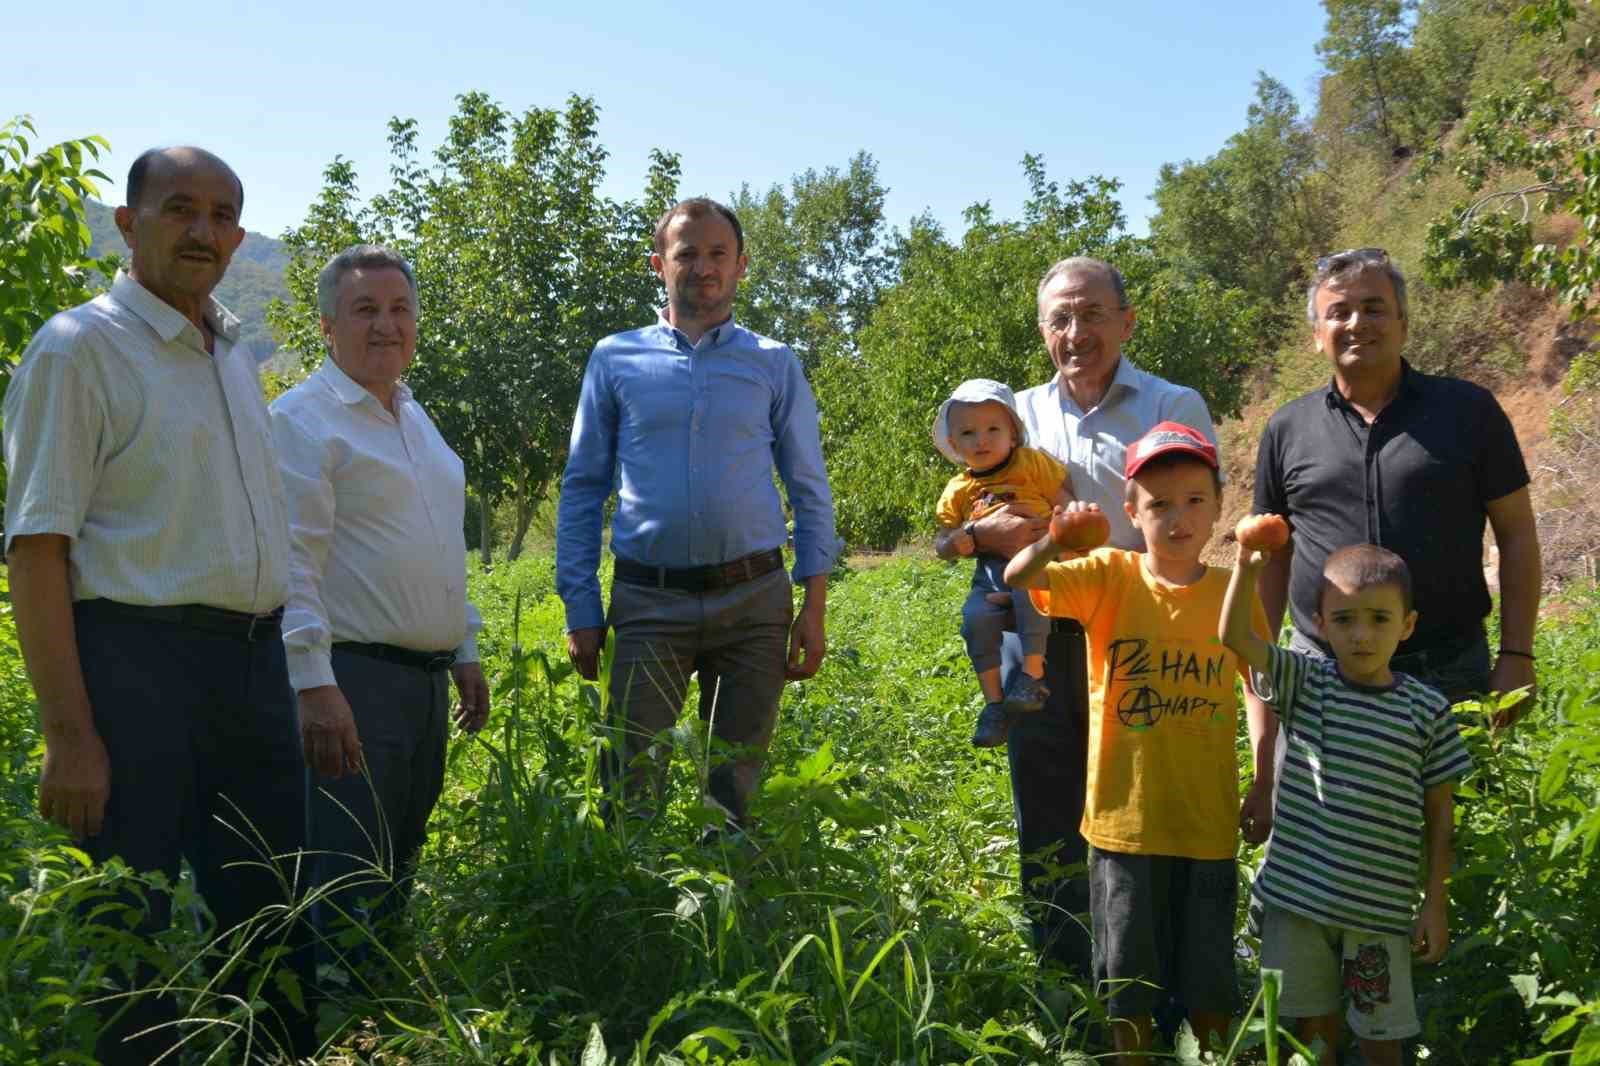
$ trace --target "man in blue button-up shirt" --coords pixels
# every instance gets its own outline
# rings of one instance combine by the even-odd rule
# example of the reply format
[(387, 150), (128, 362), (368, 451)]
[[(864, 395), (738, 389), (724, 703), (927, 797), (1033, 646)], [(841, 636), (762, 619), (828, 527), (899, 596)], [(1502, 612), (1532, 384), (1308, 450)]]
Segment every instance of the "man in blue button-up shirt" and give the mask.
[[(593, 680), (608, 623), (617, 633), (609, 693), (624, 722), (618, 752), (630, 793), (660, 778), (659, 760), (636, 759), (678, 717), (690, 673), (699, 672), (702, 716), (735, 752), (712, 770), (707, 790), (735, 824), (742, 822), (774, 726), (783, 682), (812, 677), (823, 658), (826, 579), (837, 551), (830, 492), (822, 460), (816, 404), (798, 360), (788, 347), (736, 325), (730, 316), (733, 298), (747, 265), (738, 219), (729, 209), (705, 198), (675, 204), (657, 225), (651, 265), (666, 285), (668, 304), (655, 325), (602, 339), (590, 356), (576, 413), (557, 517), (557, 586), (566, 608), (569, 655), (582, 676)], [(599, 575), (603, 506), (614, 490), (618, 496), (610, 540), (616, 563), (609, 616), (603, 611)], [(771, 475), (775, 466), (794, 512), (794, 580), (805, 585), (805, 602), (796, 616), (780, 553), (787, 535), (783, 504)]]

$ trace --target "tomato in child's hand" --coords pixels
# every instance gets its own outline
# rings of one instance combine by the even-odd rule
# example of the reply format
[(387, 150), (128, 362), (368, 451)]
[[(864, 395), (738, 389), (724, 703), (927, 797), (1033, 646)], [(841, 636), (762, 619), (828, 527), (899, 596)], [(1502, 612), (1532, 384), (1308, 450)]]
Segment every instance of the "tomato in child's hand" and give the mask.
[(1282, 516), (1275, 514), (1248, 515), (1241, 519), (1235, 529), (1236, 539), (1243, 548), (1255, 551), (1275, 551), (1287, 546), (1290, 536), (1290, 530), (1287, 522)]
[(1101, 546), (1110, 539), (1110, 523), (1103, 513), (1097, 509), (1088, 510), (1057, 511), (1052, 514), (1049, 531), (1051, 539), (1060, 547), (1076, 550), (1088, 550)]

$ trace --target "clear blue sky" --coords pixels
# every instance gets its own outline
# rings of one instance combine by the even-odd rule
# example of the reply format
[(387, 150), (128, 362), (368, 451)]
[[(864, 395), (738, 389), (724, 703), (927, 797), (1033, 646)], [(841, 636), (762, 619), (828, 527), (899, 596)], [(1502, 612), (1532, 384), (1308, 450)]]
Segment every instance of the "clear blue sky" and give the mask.
[(31, 112), (42, 137), (51, 141), (93, 132), (111, 140), (109, 201), (119, 202), (125, 168), (138, 151), (153, 144), (196, 142), (227, 158), (247, 183), (245, 224), (273, 235), (301, 220), (335, 154), (354, 160), (366, 194), (382, 188), (387, 172), (386, 120), (395, 115), (418, 118), (425, 152), (437, 145), (458, 93), (480, 88), (511, 109), (560, 106), (570, 92), (593, 96), (602, 108), (601, 139), (611, 152), (607, 192), (620, 198), (639, 194), (651, 146), (682, 154), (682, 193), (724, 196), (744, 182), (761, 189), (807, 168), (843, 164), (860, 148), (877, 157), (891, 223), (901, 226), (925, 208), (956, 233), (964, 206), (987, 199), (1002, 217), (1015, 216), (1025, 193), (1019, 163), (1025, 152), (1041, 153), (1056, 181), (1101, 174), (1124, 182), (1123, 204), (1134, 229), (1142, 232), (1160, 164), (1210, 155), (1244, 124), (1258, 69), (1289, 85), (1307, 109), (1313, 98), (1323, 12), (1316, 0), (1252, 0), (1222, 5), (1156, 0), (1083, 3), (834, 2), (809, 4), (682, 5), (672, 0), (496, 3), (485, 0), (345, 4), (339, 0), (193, 3), (111, 0), (86, 12), (69, 4), (27, 4), (7, 15), (0, 65), (0, 119)]

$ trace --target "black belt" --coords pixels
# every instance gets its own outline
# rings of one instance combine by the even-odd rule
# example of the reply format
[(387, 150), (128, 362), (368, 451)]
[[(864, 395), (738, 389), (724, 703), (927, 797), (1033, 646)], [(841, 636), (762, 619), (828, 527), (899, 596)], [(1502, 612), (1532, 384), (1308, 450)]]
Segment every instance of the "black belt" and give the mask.
[(774, 549), (759, 551), (725, 563), (689, 568), (672, 568), (648, 566), (619, 557), (615, 558), (614, 579), (633, 585), (696, 592), (712, 591), (734, 586), (783, 568), (782, 549)]
[(454, 652), (448, 651), (442, 652), (420, 651), (379, 643), (343, 642), (333, 642), (333, 649), (423, 670), (431, 673), (445, 670), (454, 665), (456, 657)]
[(254, 614), (198, 604), (178, 605), (133, 605), (107, 599), (91, 599), (78, 602), (74, 608), (89, 614), (113, 615), (215, 633), (250, 641), (271, 637), (275, 639), (281, 638), (282, 606), (266, 614)]

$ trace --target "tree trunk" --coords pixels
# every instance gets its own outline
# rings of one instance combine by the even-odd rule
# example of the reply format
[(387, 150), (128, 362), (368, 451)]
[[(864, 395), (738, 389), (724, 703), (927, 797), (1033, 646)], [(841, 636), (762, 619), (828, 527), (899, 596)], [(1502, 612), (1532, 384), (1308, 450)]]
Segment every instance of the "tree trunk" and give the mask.
[(515, 490), (516, 526), (508, 553), (508, 562), (515, 561), (520, 555), (523, 548), (525, 536), (531, 521), (535, 503), (530, 497), (526, 470), (519, 465), (517, 472)]
[(492, 515), (489, 494), (481, 488), (479, 497), (480, 509), (480, 535), (479, 539), (480, 561), (484, 567), (488, 567), (492, 560)]

